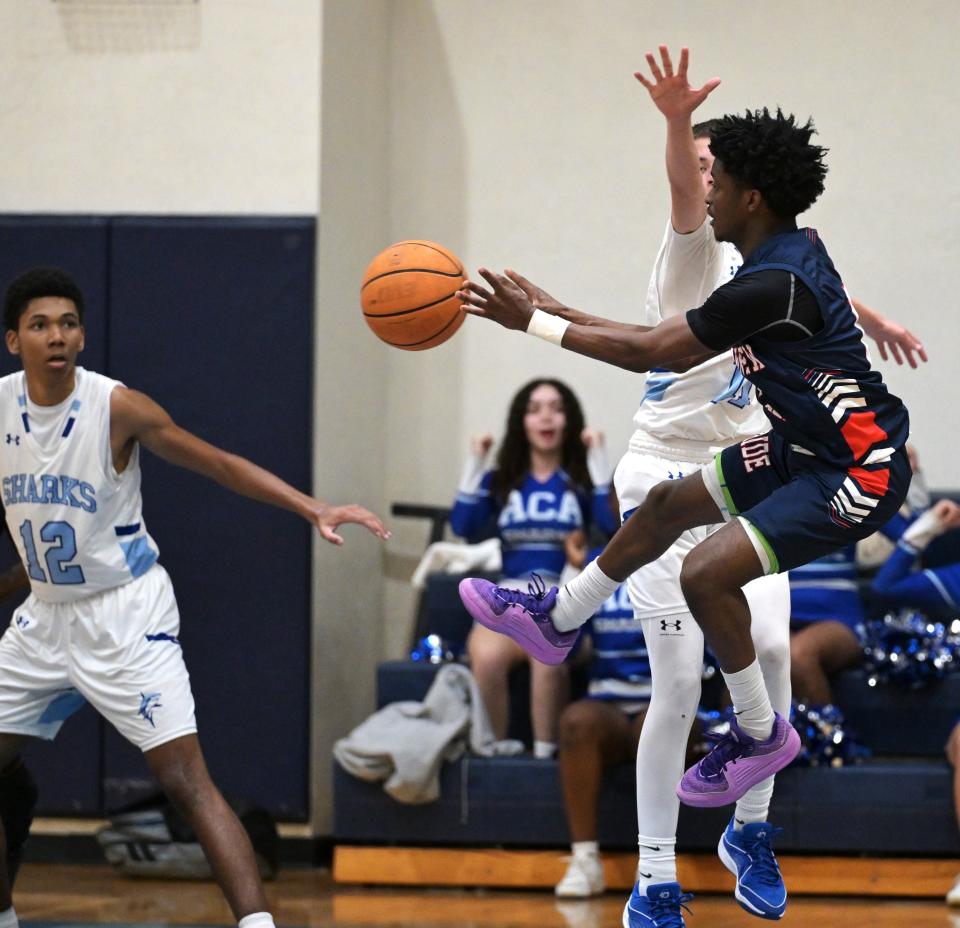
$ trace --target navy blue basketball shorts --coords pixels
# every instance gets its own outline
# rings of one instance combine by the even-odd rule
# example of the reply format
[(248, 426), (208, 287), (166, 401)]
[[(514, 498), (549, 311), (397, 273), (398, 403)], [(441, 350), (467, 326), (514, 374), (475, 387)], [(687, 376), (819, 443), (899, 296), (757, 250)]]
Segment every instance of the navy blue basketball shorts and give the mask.
[(912, 474), (905, 449), (899, 449), (885, 462), (842, 469), (830, 465), (809, 454), (796, 451), (786, 440), (772, 431), (724, 449), (701, 473), (707, 489), (726, 521), (739, 518), (752, 541), (767, 574), (790, 570), (873, 534), (897, 512), (905, 498)]

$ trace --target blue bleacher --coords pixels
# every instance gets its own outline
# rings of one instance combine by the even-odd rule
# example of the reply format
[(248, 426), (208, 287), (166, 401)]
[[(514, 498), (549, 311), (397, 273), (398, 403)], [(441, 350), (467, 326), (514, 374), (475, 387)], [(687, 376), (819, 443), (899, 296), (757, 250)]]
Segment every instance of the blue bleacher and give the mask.
[[(857, 741), (871, 749), (873, 756), (862, 764), (839, 767), (792, 767), (778, 775), (770, 818), (785, 829), (776, 846), (787, 852), (957, 856), (960, 846), (952, 799), (952, 774), (942, 750), (960, 708), (960, 673), (947, 677), (922, 690), (908, 691), (890, 684), (869, 685), (866, 672), (851, 669), (834, 679), (834, 697)], [(337, 767), (334, 776), (334, 836), (341, 843), (460, 846), (562, 847), (569, 843), (556, 761), (535, 760), (527, 755), (513, 758), (466, 758), (443, 767), (440, 798), (436, 803), (411, 807), (392, 800), (378, 784), (359, 781)], [(635, 849), (637, 835), (633, 764), (607, 770), (600, 799), (599, 838), (602, 846), (612, 849)], [(417, 634), (434, 631), (455, 646), (462, 644), (470, 623), (456, 596), (457, 577), (432, 576), (422, 599)], [(377, 706), (404, 700), (422, 700), (439, 666), (407, 660), (381, 663), (377, 673)], [(713, 850), (732, 809), (698, 810), (681, 807), (677, 845), (686, 850)], [(511, 680), (511, 736), (529, 739), (529, 700), (525, 677)], [(939, 554), (954, 560), (960, 533), (951, 533)]]
[[(837, 679), (836, 693), (851, 726), (876, 755), (864, 764), (841, 767), (791, 768), (779, 775), (770, 818), (786, 829), (777, 844), (783, 851), (837, 853), (960, 854), (960, 844), (952, 808), (952, 774), (943, 757), (943, 746), (960, 704), (960, 677), (946, 678), (930, 690), (910, 693), (888, 687), (870, 688), (862, 671), (847, 671)], [(568, 843), (556, 762), (522, 758), (469, 758), (444, 766), (440, 801), (413, 807), (393, 801), (378, 785), (359, 781), (338, 768), (334, 780), (334, 835), (339, 842), (366, 843), (559, 847)], [(600, 801), (600, 841), (604, 847), (630, 849), (636, 845), (636, 825), (633, 765), (623, 765), (607, 772)], [(439, 666), (405, 661), (381, 663), (377, 679), (378, 706), (405, 699), (422, 700)], [(713, 848), (731, 810), (693, 810), (682, 806), (678, 830), (680, 847), (692, 850)], [(521, 690), (514, 690), (514, 715), (530, 711)]]

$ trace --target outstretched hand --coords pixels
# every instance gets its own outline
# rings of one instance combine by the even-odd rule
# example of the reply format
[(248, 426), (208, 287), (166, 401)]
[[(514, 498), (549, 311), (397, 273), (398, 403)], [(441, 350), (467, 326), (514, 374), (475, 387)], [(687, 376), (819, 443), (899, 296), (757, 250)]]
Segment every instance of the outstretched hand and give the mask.
[(511, 269), (505, 269), (505, 275), (522, 289), (528, 300), (535, 309), (539, 309), (552, 315), (562, 315), (562, 311), (567, 307), (541, 288)]
[(928, 358), (924, 347), (917, 337), (904, 327), (885, 318), (882, 323), (872, 328), (868, 334), (876, 342), (882, 359), (887, 361), (891, 355), (898, 365), (902, 365), (904, 358), (911, 368), (916, 369), (918, 365), (914, 352), (923, 362), (927, 362)]
[(654, 104), (667, 119), (688, 118), (720, 83), (720, 78), (713, 78), (697, 89), (690, 86), (687, 77), (689, 50), (686, 46), (682, 47), (677, 71), (674, 75), (673, 64), (667, 46), (660, 44), (659, 49), (662, 65), (662, 71), (652, 53), (648, 52), (645, 56), (653, 79), (648, 78), (642, 71), (635, 72), (636, 79), (647, 89)]
[(463, 301), (463, 312), (489, 319), (509, 329), (525, 331), (533, 314), (535, 308), (524, 289), (510, 277), (498, 274), (485, 268), (480, 268), (479, 273), (489, 285), (490, 289), (473, 281), (467, 281), (463, 288), (456, 293), (457, 297)]
[(376, 515), (361, 506), (353, 504), (336, 506), (327, 504), (318, 504), (313, 514), (312, 520), (325, 540), (338, 546), (344, 544), (344, 539), (336, 532), (340, 525), (349, 523), (362, 525), (379, 538), (385, 540), (390, 537), (390, 533)]

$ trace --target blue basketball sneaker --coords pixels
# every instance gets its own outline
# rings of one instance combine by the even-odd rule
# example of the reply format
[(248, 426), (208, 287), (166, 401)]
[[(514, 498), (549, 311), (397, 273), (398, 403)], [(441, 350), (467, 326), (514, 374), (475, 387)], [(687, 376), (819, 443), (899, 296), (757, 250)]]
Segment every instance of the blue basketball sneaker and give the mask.
[(683, 893), (678, 882), (650, 884), (642, 895), (636, 883), (632, 893), (624, 909), (622, 922), (623, 928), (685, 928), (685, 923), (681, 909), (689, 910), (685, 904), (693, 899), (693, 894)]
[(772, 839), (783, 830), (768, 823), (753, 823), (745, 825), (741, 831), (736, 831), (733, 818), (719, 841), (718, 851), (721, 861), (736, 877), (735, 899), (747, 912), (773, 921), (784, 917), (787, 901), (787, 893), (772, 845)]

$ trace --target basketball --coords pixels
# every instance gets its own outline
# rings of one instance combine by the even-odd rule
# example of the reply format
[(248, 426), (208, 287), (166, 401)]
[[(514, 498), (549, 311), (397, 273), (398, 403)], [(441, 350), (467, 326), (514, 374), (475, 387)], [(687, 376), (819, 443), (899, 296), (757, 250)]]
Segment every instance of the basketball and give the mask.
[(448, 340), (460, 328), (465, 316), (455, 292), (463, 286), (466, 279), (461, 261), (449, 250), (433, 242), (413, 240), (396, 243), (381, 252), (371, 261), (364, 274), (361, 289), (361, 303), (365, 321), (375, 334), (390, 345), (406, 350), (417, 351), (434, 347)]

